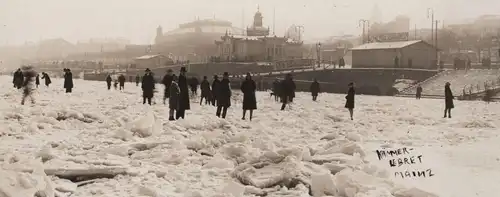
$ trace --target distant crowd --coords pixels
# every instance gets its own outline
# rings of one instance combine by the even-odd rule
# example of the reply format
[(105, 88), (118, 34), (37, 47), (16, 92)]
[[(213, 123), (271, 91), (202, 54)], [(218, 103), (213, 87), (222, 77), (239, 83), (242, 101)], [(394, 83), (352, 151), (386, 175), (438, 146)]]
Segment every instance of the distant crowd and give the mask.
[[(181, 118), (184, 119), (186, 114), (185, 112), (190, 109), (190, 100), (198, 95), (197, 91), (199, 86), (201, 90), (199, 105), (203, 104), (216, 106), (216, 116), (222, 118), (226, 118), (228, 108), (231, 108), (231, 102), (232, 92), (229, 77), (229, 73), (225, 72), (220, 80), (216, 74), (210, 84), (206, 75), (201, 82), (195, 77), (188, 79), (186, 73), (186, 68), (182, 67), (178, 75), (175, 75), (171, 69), (167, 71), (161, 82), (164, 86), (163, 103), (169, 105), (169, 120), (173, 121)], [(18, 89), (24, 88), (21, 105), (25, 105), (25, 100), (29, 97), (32, 103), (36, 103), (32, 93), (40, 84), (40, 77), (45, 80), (45, 84), (48, 88), (52, 81), (47, 73), (42, 72), (41, 76), (34, 71), (33, 67), (29, 66), (23, 66), (14, 73), (13, 80), (14, 87)], [(275, 79), (270, 95), (277, 102), (281, 102), (281, 110), (285, 110), (287, 105), (293, 102), (295, 96), (296, 86), (291, 74), (287, 74), (283, 80)], [(245, 120), (247, 112), (249, 112), (249, 119), (252, 120), (253, 116), (253, 111), (257, 109), (257, 103), (256, 94), (257, 86), (250, 73), (247, 73), (245, 80), (240, 84), (240, 90), (243, 94), (243, 107), (242, 120)], [(137, 87), (141, 82), (143, 104), (147, 104), (152, 105), (152, 98), (154, 97), (156, 86), (156, 82), (150, 69), (146, 69), (144, 76), (136, 76), (135, 82)], [(349, 110), (351, 119), (353, 119), (354, 99), (355, 94), (354, 83), (350, 83), (346, 99), (345, 107)], [(122, 90), (125, 88), (126, 77), (122, 74), (114, 81), (110, 74), (105, 79), (109, 91), (113, 81), (114, 88)], [(73, 76), (71, 70), (64, 68), (64, 82), (63, 87), (66, 93), (71, 93), (73, 88)], [(317, 101), (318, 96), (321, 91), (319, 82), (315, 79), (310, 86), (310, 90), (313, 101)]]

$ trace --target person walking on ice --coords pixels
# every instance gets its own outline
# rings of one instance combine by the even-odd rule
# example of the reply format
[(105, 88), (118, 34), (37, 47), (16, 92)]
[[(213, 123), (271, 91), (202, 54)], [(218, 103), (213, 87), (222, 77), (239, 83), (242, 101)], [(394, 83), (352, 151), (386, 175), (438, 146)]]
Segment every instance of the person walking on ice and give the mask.
[(21, 105), (24, 105), (27, 97), (30, 97), (32, 104), (35, 104), (35, 100), (33, 94), (33, 92), (35, 88), (34, 80), (37, 75), (31, 66), (26, 66), (22, 68), (23, 72), (24, 80), (22, 85), (24, 89), (23, 90), (23, 95), (21, 103)]
[(171, 76), (170, 87), (168, 88), (169, 94), (169, 121), (173, 121), (177, 119), (179, 117), (175, 117), (174, 119), (175, 112), (178, 110), (179, 106), (180, 89), (177, 83), (177, 76), (173, 75)]
[(355, 95), (354, 82), (353, 84), (352, 82), (348, 84), (349, 90), (348, 88), (348, 92), (345, 98), (346, 100), (345, 109), (346, 107), (349, 111), (351, 120), (353, 120), (353, 111), (355, 107)]
[(252, 78), (250, 73), (248, 73), (247, 72), (245, 81), (242, 83), (240, 88), (243, 93), (243, 115), (242, 120), (245, 120), (246, 110), (250, 111), (250, 116), (249, 118), (251, 122), (253, 115), (253, 110), (257, 110), (257, 104), (255, 90), (256, 92), (256, 84), (254, 80)]
[(446, 82), (445, 87), (445, 105), (444, 118), (446, 118), (448, 114), (448, 118), (451, 118), (451, 109), (455, 108), (454, 107), (454, 105), (453, 101), (454, 97), (450, 87), (450, 83), (448, 82)]

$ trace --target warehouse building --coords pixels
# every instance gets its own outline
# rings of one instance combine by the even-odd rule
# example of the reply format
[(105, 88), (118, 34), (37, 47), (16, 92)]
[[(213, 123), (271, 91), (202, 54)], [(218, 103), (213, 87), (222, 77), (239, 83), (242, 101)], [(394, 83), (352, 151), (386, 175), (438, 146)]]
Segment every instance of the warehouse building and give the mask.
[(437, 69), (436, 63), (437, 61), (437, 53), (438, 49), (424, 41), (420, 40), (416, 40), (412, 41), (386, 42), (380, 42), (368, 43), (351, 49), (352, 53), (352, 68), (408, 68), (431, 69)]

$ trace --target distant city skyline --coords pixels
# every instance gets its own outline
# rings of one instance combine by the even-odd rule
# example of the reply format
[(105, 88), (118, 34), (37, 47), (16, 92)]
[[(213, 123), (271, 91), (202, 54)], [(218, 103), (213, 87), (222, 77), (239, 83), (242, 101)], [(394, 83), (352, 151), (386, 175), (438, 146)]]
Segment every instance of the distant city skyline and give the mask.
[(35, 0), (5, 0), (0, 2), (0, 45), (22, 44), (27, 41), (36, 42), (43, 39), (62, 38), (74, 43), (80, 40), (88, 40), (92, 38), (124, 38), (130, 40), (134, 44), (153, 44), (157, 28), (160, 24), (165, 32), (177, 28), (179, 24), (191, 21), (199, 17), (200, 19), (213, 18), (230, 21), (236, 27), (249, 26), (258, 4), (264, 17), (264, 26), (273, 27), (273, 7), (276, 11), (275, 32), (279, 35), (284, 35), (286, 30), (293, 24), (304, 26), (303, 39), (308, 40), (314, 40), (342, 34), (361, 35), (361, 30), (358, 26), (358, 19), (371, 19), (373, 7), (377, 4), (382, 12), (381, 21), (386, 22), (399, 15), (407, 15), (412, 19), (410, 23), (412, 27), (416, 24), (419, 29), (430, 25), (426, 15), (427, 7), (433, 7), (435, 11), (437, 20), (444, 20), (446, 24), (465, 19), (477, 17), (481, 15), (499, 13), (495, 9), (500, 7), (500, 1), (490, 0), (478, 0), (473, 2), (465, 0), (409, 0), (402, 3), (398, 0), (380, 0), (368, 3), (363, 0), (342, 1), (338, 0), (321, 0), (304, 2), (297, 0), (275, 0), (270, 2), (263, 0), (213, 0), (209, 2), (200, 0), (172, 0), (167, 2), (160, 0), (150, 0), (146, 3), (132, 0), (76, 0), (71, 2), (63, 0), (47, 0), (42, 2)]

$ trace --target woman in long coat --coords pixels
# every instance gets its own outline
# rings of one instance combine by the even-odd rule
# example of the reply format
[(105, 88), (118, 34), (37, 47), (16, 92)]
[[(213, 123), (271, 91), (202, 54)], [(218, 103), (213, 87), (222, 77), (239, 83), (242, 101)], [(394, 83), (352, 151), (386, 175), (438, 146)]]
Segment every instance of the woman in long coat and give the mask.
[(66, 93), (71, 93), (74, 86), (73, 82), (72, 73), (70, 69), (64, 69), (65, 72), (64, 77), (64, 88), (66, 89)]
[(227, 72), (226, 71), (223, 75), (223, 79), (221, 80), (217, 89), (217, 107), (216, 116), (221, 117), (221, 111), (222, 113), (222, 118), (225, 118), (227, 113), (227, 109), (231, 106), (231, 90), (230, 85), (229, 76)]
[(257, 109), (256, 95), (255, 94), (256, 88), (256, 84), (249, 73), (247, 73), (245, 81), (242, 83), (240, 88), (243, 93), (243, 115), (242, 120), (245, 120), (246, 111), (249, 110), (250, 112), (250, 120), (252, 120), (253, 114), (253, 110)]
[(179, 106), (176, 113), (176, 119), (182, 118), (183, 120), (185, 117), (185, 111), (190, 109), (190, 100), (187, 80), (186, 73), (187, 72), (185, 67), (181, 67), (180, 74), (178, 78), (178, 83), (180, 91), (179, 100)]
[(170, 87), (168, 88), (169, 94), (169, 120), (171, 121), (176, 120), (174, 117), (174, 112), (178, 109), (179, 105), (179, 101), (180, 89), (177, 83), (177, 76), (173, 75), (171, 77), (172, 81), (170, 81)]
[(454, 97), (451, 90), (449, 82), (446, 82), (445, 87), (445, 105), (444, 118), (446, 118), (448, 113), (448, 118), (451, 118), (451, 109), (455, 108), (454, 107), (454, 105), (453, 101)]
[(348, 92), (345, 98), (346, 100), (345, 108), (349, 109), (350, 115), (351, 120), (353, 120), (353, 112), (355, 105), (355, 94), (354, 83), (349, 83), (348, 86), (349, 87)]

